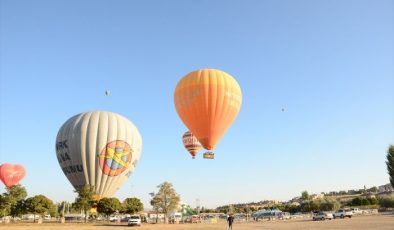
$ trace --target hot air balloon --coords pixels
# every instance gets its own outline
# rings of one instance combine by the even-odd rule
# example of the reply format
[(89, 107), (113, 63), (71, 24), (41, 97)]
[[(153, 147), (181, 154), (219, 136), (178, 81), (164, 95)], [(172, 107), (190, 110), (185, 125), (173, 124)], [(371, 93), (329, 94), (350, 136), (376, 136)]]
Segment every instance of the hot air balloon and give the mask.
[(16, 185), (24, 178), (25, 174), (25, 170), (23, 166), (18, 164), (12, 165), (14, 164), (7, 163), (0, 165), (0, 179), (5, 185), (5, 186), (9, 188), (10, 187)]
[(58, 161), (64, 173), (75, 189), (88, 185), (95, 187), (96, 198), (111, 197), (120, 187), (133, 172), (140, 157), (142, 145), (142, 140), (139, 132), (132, 122), (120, 115), (112, 112), (97, 111), (82, 113), (74, 116), (65, 122), (58, 132), (56, 140), (56, 153)]
[(177, 113), (183, 122), (187, 127), (197, 138), (204, 148), (208, 150), (212, 150), (226, 131), (234, 121), (240, 110), (242, 99), (242, 95), (240, 87), (235, 79), (228, 74), (220, 70), (210, 69), (200, 69), (192, 72), (183, 77), (177, 84), (174, 95), (174, 101)]
[(189, 131), (185, 132), (182, 138), (182, 143), (183, 141), (184, 146), (192, 156), (193, 160), (195, 157), (195, 156), (197, 153), (201, 148), (202, 147), (200, 143), (196, 137)]

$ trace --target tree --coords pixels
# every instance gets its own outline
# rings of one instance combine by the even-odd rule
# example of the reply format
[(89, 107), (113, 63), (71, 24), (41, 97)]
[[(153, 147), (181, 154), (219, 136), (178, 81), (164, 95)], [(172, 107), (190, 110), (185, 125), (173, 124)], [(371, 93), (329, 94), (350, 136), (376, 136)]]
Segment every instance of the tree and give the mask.
[(153, 207), (157, 212), (161, 212), (165, 214), (165, 222), (167, 222), (167, 217), (170, 212), (176, 210), (180, 201), (180, 197), (175, 191), (172, 184), (168, 182), (165, 182), (158, 186), (157, 187), (159, 188), (159, 192), (157, 194), (153, 194), (152, 193), (153, 197), (151, 201), (151, 204)]
[(0, 215), (1, 217), (8, 216), (10, 212), (9, 204), (8, 199), (6, 196), (2, 195), (0, 195)]
[(233, 205), (229, 205), (228, 209), (228, 213), (230, 214), (234, 214), (235, 212), (235, 210), (233, 209), (235, 209)]
[(302, 200), (305, 201), (309, 200), (310, 196), (309, 198), (309, 195), (307, 191), (303, 191), (302, 194)]
[(10, 214), (15, 217), (16, 216), (21, 216), (23, 214), (27, 213), (26, 210), (25, 204), (25, 200), (19, 200), (12, 208), (11, 206), (11, 210)]
[(378, 198), (372, 197), (370, 198), (368, 198), (369, 203), (372, 205), (376, 205), (380, 202), (376, 199)]
[(73, 204), (74, 207), (78, 209), (83, 210), (85, 215), (85, 223), (87, 220), (88, 216), (88, 212), (95, 204), (94, 196), (95, 194), (94, 186), (91, 186), (87, 185), (85, 186), (75, 190), (74, 192), (78, 193), (78, 196)]
[(7, 213), (13, 215), (11, 216), (16, 216), (24, 212), (23, 211), (22, 209), (24, 200), (27, 196), (27, 193), (25, 188), (20, 185), (15, 185), (8, 188), (6, 188), (6, 192), (4, 194), (3, 192), (3, 197), (2, 199), (5, 203), (1, 205), (1, 210), (3, 206), (7, 211)]
[(391, 185), (394, 189), (394, 145), (390, 145), (390, 146), (387, 152), (387, 159), (386, 163), (388, 172)]
[(357, 198), (353, 198), (351, 202), (351, 205), (354, 206), (361, 206), (362, 202), (360, 197), (355, 197)]
[(340, 206), (340, 204), (337, 200), (333, 199), (332, 199), (327, 198), (323, 200), (320, 204), (320, 210), (323, 211), (332, 211), (338, 209)]
[(43, 195), (38, 195), (33, 197), (27, 198), (24, 204), (25, 207), (27, 212), (30, 212), (36, 215), (37, 214), (44, 215), (42, 214), (49, 213), (51, 209), (52, 211), (54, 208), (54, 203), (49, 199)]
[(121, 210), (122, 207), (120, 201), (116, 198), (103, 198), (98, 202), (97, 206), (97, 210), (99, 213), (103, 213), (107, 215), (109, 219), (109, 215), (110, 215), (120, 210)]
[(307, 201), (309, 202), (305, 202), (301, 204), (300, 208), (302, 212), (306, 212), (315, 211), (320, 209), (320, 203), (316, 201)]
[[(62, 202), (57, 204), (57, 211), (56, 209), (57, 213), (61, 216), (59, 217), (65, 217), (63, 216), (67, 213), (68, 214), (73, 211), (72, 206), (72, 204), (71, 203), (66, 201), (62, 201)], [(80, 210), (77, 210), (77, 212), (80, 212)]]
[(381, 207), (388, 208), (394, 208), (394, 197), (384, 197), (379, 199), (379, 204), (380, 202)]
[(361, 199), (361, 204), (362, 206), (369, 205), (370, 205), (370, 203), (368, 199), (364, 198)]
[(137, 198), (126, 198), (123, 202), (122, 204), (123, 212), (128, 213), (134, 214), (135, 213), (142, 211), (144, 208), (142, 202)]

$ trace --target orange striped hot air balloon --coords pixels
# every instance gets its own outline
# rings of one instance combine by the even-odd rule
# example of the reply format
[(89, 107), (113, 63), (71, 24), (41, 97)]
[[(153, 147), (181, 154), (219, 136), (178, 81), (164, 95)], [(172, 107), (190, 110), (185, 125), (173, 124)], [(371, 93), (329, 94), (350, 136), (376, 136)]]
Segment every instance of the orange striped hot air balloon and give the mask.
[(192, 156), (193, 160), (195, 157), (195, 156), (201, 148), (202, 147), (200, 143), (196, 137), (189, 131), (185, 132), (182, 138), (182, 141), (185, 147)]
[(220, 70), (212, 69), (200, 69), (192, 72), (183, 77), (177, 84), (174, 95), (174, 101), (177, 113), (183, 122), (187, 127), (197, 138), (204, 148), (208, 150), (212, 150), (226, 131), (234, 121), (240, 110), (242, 99), (242, 93), (240, 87), (235, 79), (228, 74)]

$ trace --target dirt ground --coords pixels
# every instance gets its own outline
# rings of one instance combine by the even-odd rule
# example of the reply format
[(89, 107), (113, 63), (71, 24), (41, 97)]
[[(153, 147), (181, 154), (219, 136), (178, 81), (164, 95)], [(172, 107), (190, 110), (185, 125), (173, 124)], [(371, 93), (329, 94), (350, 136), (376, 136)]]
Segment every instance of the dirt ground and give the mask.
[[(305, 229), (309, 230), (322, 229), (338, 229), (377, 230), (394, 230), (394, 215), (374, 215), (372, 216), (356, 216), (350, 219), (339, 219), (322, 221), (302, 220), (270, 221), (242, 223), (234, 223), (233, 228), (235, 230), (253, 230), (257, 229), (266, 230), (290, 230)], [(129, 227), (125, 224), (99, 223), (101, 224), (69, 224), (47, 223), (40, 224), (26, 223), (22, 223), (0, 224), (0, 229), (15, 230), (71, 230), (75, 229), (82, 230), (124, 230), (134, 228), (141, 230), (159, 230), (163, 229), (174, 230), (191, 230), (195, 229), (208, 230), (224, 230), (228, 229), (226, 222), (222, 221), (216, 224), (166, 224), (145, 224), (140, 227)]]

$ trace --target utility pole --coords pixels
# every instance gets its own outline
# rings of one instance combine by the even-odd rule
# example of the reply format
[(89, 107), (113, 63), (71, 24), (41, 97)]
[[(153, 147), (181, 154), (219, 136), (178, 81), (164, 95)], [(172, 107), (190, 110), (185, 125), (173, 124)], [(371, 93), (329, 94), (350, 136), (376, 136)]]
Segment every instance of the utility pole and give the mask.
[(200, 200), (198, 197), (196, 200), (196, 206), (198, 216), (200, 213), (200, 207), (201, 209), (200, 204)]

